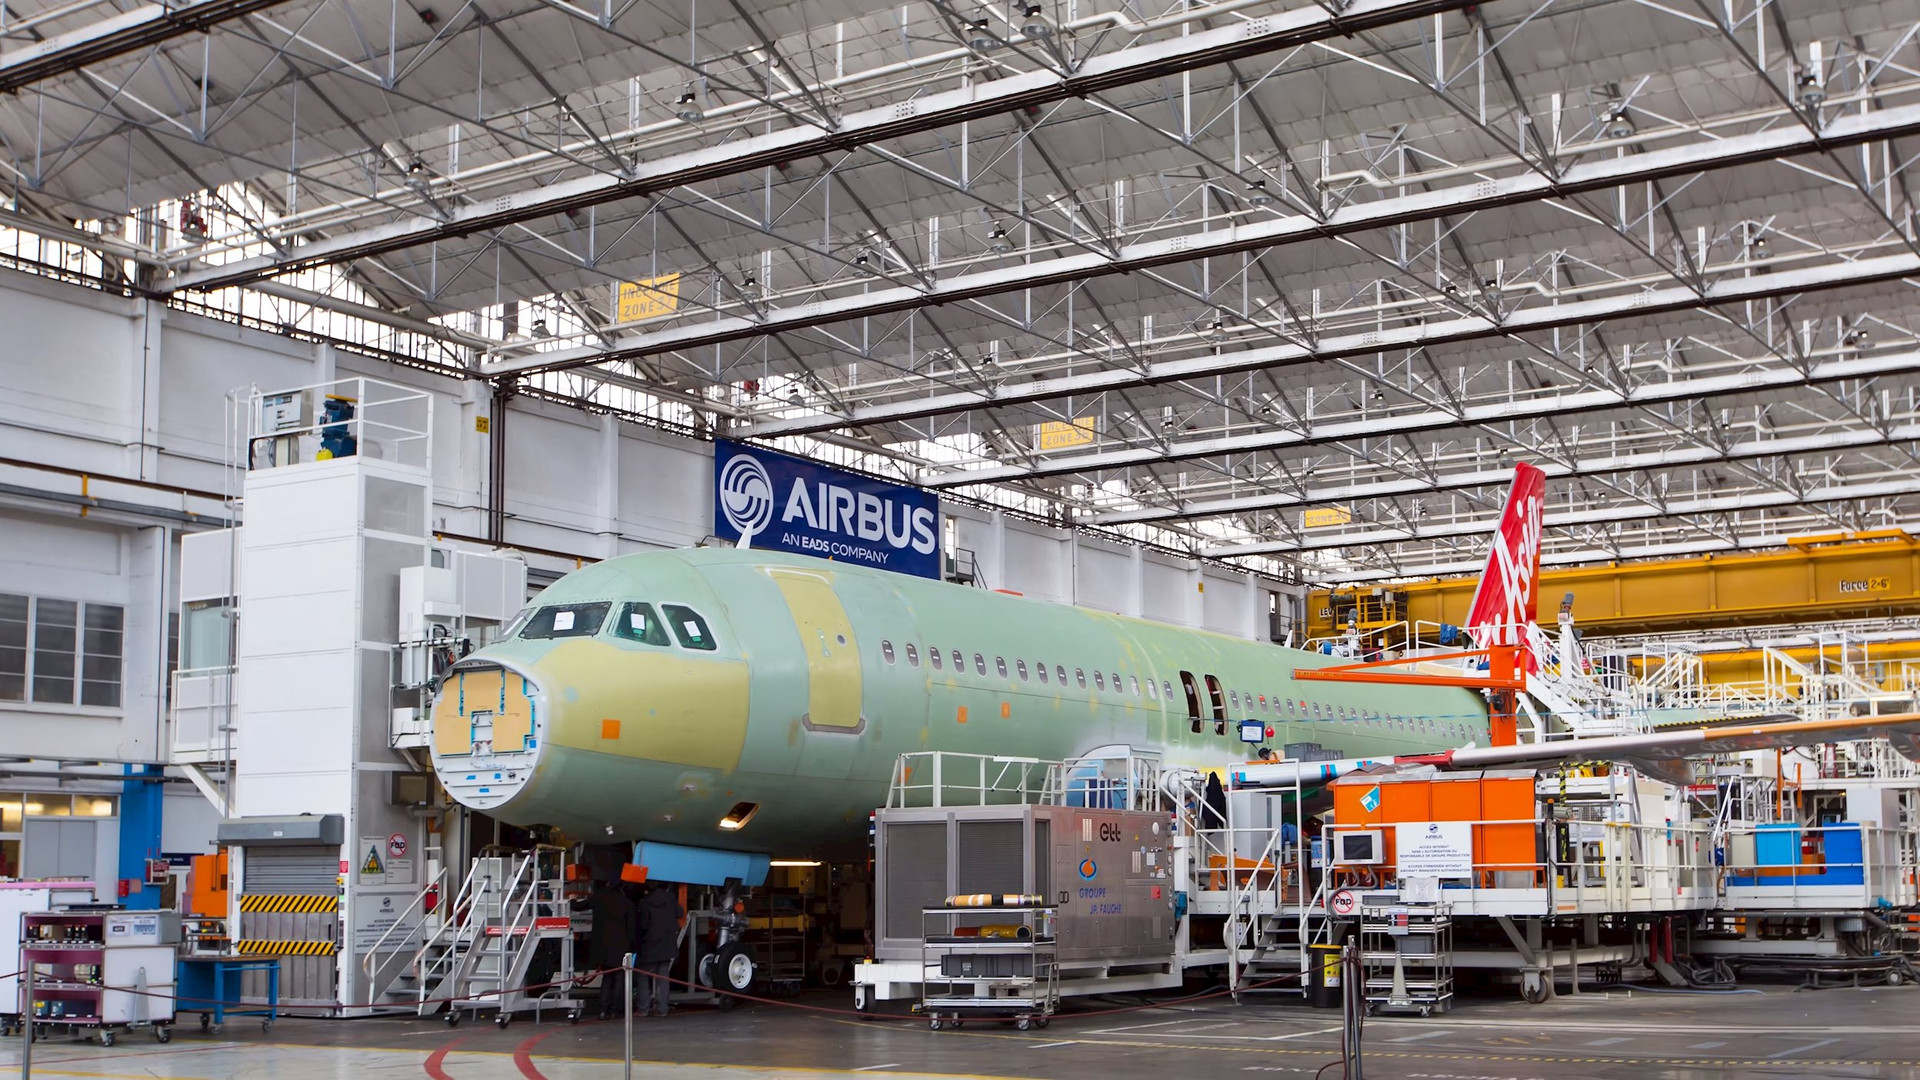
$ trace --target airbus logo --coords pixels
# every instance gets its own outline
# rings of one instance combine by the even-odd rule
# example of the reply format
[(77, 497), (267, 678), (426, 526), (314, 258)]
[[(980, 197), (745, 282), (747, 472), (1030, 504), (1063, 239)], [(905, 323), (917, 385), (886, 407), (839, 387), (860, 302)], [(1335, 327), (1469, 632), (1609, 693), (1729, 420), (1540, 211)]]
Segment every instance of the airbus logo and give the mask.
[(718, 482), (720, 507), (730, 526), (744, 536), (752, 536), (763, 532), (772, 521), (774, 498), (773, 482), (764, 467), (749, 454), (736, 454), (724, 466)]

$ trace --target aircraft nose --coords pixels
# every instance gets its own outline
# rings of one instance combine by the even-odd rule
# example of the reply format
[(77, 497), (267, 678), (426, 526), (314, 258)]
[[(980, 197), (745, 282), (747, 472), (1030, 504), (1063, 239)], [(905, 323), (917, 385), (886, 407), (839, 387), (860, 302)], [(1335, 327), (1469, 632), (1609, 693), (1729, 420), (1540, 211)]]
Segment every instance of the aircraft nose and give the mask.
[(449, 793), (469, 808), (494, 809), (517, 793), (531, 775), (541, 747), (537, 721), (543, 721), (541, 690), (531, 677), (492, 661), (466, 661), (449, 673), (433, 708), (431, 743), (436, 771)]

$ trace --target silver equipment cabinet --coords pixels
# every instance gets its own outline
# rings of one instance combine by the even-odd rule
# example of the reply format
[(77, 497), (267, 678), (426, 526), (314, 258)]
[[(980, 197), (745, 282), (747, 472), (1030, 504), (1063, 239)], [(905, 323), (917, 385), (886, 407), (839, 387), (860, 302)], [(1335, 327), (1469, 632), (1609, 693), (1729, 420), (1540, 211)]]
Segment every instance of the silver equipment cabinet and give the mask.
[(1056, 907), (943, 907), (923, 909), (922, 961), (924, 969), (923, 993), (919, 1008), (934, 1031), (946, 1026), (959, 1028), (967, 1018), (1011, 1020), (1019, 1030), (1046, 1026), (1060, 999), (1056, 938)]
[(1451, 921), (1447, 905), (1404, 904), (1361, 907), (1361, 957), (1365, 972), (1366, 1012), (1414, 1012), (1424, 1016), (1450, 1010), (1454, 986)]

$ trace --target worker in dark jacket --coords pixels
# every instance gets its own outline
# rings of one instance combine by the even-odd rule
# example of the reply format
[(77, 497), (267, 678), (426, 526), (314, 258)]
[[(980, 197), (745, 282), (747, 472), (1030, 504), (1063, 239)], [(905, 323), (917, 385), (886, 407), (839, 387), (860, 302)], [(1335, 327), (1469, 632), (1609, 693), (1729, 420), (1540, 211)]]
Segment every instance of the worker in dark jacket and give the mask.
[(635, 1004), (636, 1012), (664, 1018), (668, 1013), (670, 984), (667, 977), (677, 950), (681, 918), (684, 913), (671, 887), (665, 883), (656, 882), (650, 884), (638, 907), (635, 953), (639, 996)]
[(589, 961), (593, 970), (602, 972), (598, 1002), (600, 1018), (609, 1019), (624, 1011), (626, 979), (621, 969), (627, 954), (633, 951), (634, 939), (635, 904), (617, 883), (602, 882), (597, 884), (590, 897), (591, 919)]

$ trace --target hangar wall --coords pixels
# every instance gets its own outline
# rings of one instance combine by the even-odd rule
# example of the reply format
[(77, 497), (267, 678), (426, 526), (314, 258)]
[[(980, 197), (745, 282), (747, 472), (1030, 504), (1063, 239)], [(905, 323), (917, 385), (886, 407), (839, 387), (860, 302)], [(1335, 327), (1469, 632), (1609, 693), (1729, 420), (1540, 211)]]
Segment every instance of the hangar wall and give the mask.
[[(489, 441), (500, 429), (488, 385), (392, 365), (354, 353), (16, 271), (0, 272), (0, 525), (8, 541), (0, 565), (0, 720), (9, 754), (70, 761), (152, 762), (164, 755), (168, 674), (178, 658), (179, 535), (228, 524), (222, 496), (240, 485), (230, 467), (237, 402), (254, 389), (288, 388), (359, 374), (433, 392), (433, 528), (457, 538), (486, 536)], [(711, 445), (552, 403), (520, 398), (508, 417), (505, 538), (527, 551), (536, 579), (564, 573), (583, 562), (643, 549), (695, 545), (711, 534)], [(1249, 637), (1268, 637), (1271, 611), (1295, 610), (1299, 591), (1275, 581), (983, 508), (950, 502), (949, 547), (968, 549), (976, 584)], [(167, 816), (127, 857), (203, 849), (207, 838)], [(127, 783), (103, 776), (65, 789), (114, 795)], [(18, 858), (19, 833), (0, 823), (0, 857)], [(16, 788), (52, 788), (52, 770), (44, 780), (7, 781)]]

